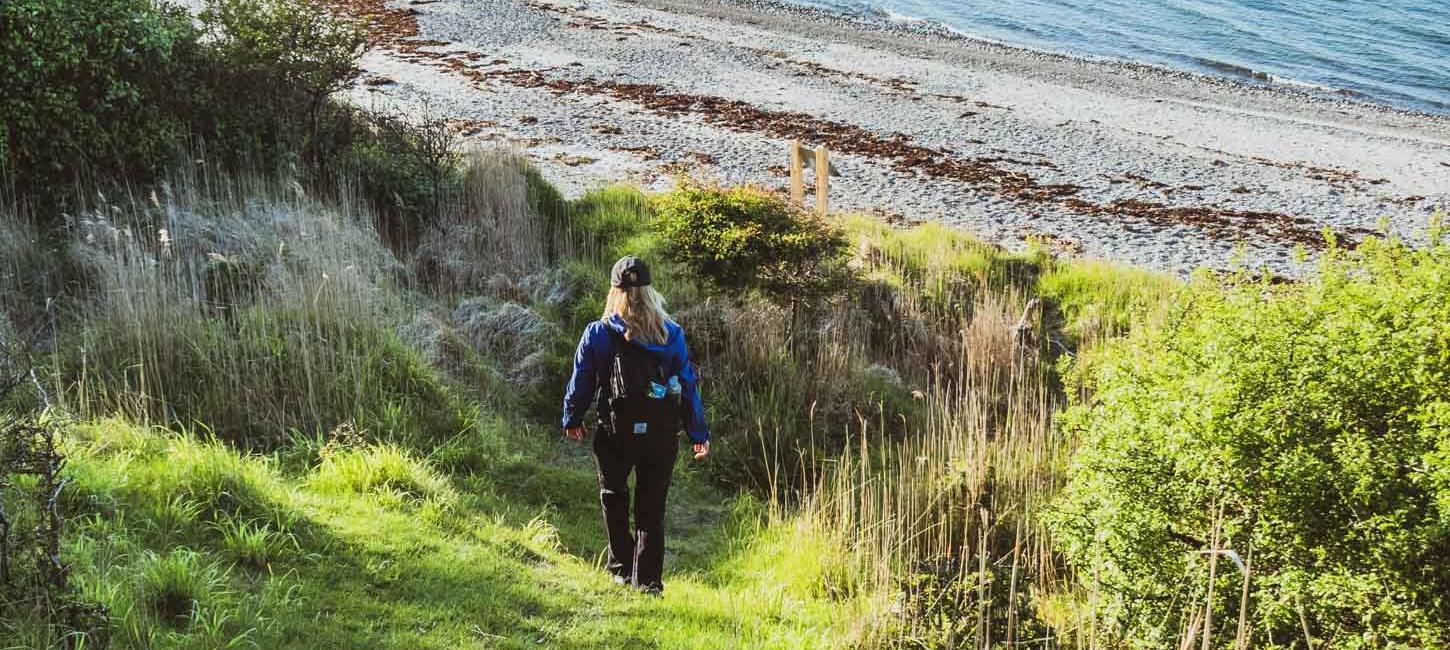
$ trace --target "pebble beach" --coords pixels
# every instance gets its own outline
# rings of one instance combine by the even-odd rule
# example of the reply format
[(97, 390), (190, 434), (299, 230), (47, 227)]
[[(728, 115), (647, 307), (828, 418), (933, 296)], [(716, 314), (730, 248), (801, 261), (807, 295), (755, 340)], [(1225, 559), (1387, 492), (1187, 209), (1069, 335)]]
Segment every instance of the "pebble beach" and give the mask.
[(615, 181), (668, 190), (681, 174), (732, 184), (751, 183), (785, 191), (789, 140), (828, 147), (839, 176), (831, 180), (831, 210), (869, 213), (891, 221), (939, 221), (1013, 249), (1034, 240), (1065, 254), (1111, 259), (1175, 273), (1245, 266), (1292, 278), (1307, 273), (1328, 232), (1343, 245), (1382, 231), (1421, 241), (1432, 213), (1450, 203), (1450, 117), (1396, 109), (1312, 90), (1254, 84), (1128, 62), (1084, 59), (983, 41), (927, 27), (876, 23), (770, 2), (654, 0), (328, 0), (334, 8), (367, 20), (374, 45), (348, 98), (359, 105), (449, 118), (468, 146), (516, 148), (569, 196)]

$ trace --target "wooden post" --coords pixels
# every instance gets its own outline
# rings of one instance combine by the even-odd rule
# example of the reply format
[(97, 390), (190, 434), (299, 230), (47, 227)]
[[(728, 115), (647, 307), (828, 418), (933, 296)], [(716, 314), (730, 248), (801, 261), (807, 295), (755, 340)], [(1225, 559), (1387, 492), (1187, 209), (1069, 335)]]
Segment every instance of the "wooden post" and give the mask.
[(825, 146), (820, 146), (815, 149), (815, 164), (816, 178), (815, 187), (817, 212), (824, 217), (828, 211), (829, 173), (829, 154)]
[(816, 211), (822, 215), (827, 214), (829, 207), (829, 179), (832, 170), (829, 159), (829, 151), (823, 146), (810, 149), (803, 146), (799, 140), (793, 140), (789, 142), (790, 165), (790, 196), (794, 204), (800, 206), (805, 202), (804, 168), (808, 164), (814, 167), (815, 173), (814, 187), (816, 194)]
[(789, 143), (790, 151), (790, 191), (792, 200), (797, 206), (804, 201), (804, 190), (802, 145), (799, 140), (793, 140)]

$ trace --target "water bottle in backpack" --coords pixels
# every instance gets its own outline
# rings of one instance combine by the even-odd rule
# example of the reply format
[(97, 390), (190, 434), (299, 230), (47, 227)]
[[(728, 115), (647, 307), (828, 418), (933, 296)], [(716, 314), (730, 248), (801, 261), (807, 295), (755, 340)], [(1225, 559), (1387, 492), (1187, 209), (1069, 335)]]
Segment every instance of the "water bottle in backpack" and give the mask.
[(668, 392), (670, 399), (674, 404), (679, 405), (682, 401), (682, 386), (678, 376), (672, 375), (668, 381)]

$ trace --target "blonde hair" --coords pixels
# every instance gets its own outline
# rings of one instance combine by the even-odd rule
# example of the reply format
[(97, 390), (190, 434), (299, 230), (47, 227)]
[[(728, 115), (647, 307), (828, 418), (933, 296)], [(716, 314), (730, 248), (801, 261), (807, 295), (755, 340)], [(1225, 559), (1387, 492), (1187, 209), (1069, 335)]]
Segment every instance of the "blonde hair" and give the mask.
[(625, 325), (627, 338), (653, 344), (664, 344), (667, 338), (666, 323), (671, 320), (665, 309), (665, 298), (651, 286), (625, 288), (611, 287), (607, 297), (602, 318), (607, 321), (617, 314)]

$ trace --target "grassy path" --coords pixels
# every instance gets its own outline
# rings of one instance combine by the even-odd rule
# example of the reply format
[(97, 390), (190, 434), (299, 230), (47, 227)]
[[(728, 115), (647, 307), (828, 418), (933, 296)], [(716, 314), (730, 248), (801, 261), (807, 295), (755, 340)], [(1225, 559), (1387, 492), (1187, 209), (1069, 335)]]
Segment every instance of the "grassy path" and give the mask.
[[(115, 422), (88, 425), (70, 449), (79, 497), (136, 513), (134, 517), (97, 517), (80, 522), (70, 551), (79, 583), (109, 605), (117, 625), (116, 647), (218, 647), (239, 643), (261, 647), (398, 648), (837, 648), (852, 619), (841, 604), (817, 594), (819, 567), (810, 545), (782, 528), (762, 528), (748, 506), (724, 498), (687, 465), (678, 469), (668, 514), (667, 594), (660, 600), (614, 585), (596, 565), (604, 544), (592, 464), (584, 448), (565, 442), (533, 444), (534, 450), (482, 472), (441, 473), (434, 462), (392, 448), (372, 447), (326, 452), (323, 461), (290, 470), (287, 459), (243, 456), (221, 444)], [(237, 521), (286, 532), (287, 544), (244, 541), (234, 528)], [(163, 611), (177, 592), (196, 601), (198, 615), (188, 620)]]
[(592, 466), (581, 450), (565, 448), (545, 465), (521, 464), (509, 469), (502, 483), (463, 479), (464, 503), (456, 517), (422, 526), (416, 513), (365, 499), (321, 505), (316, 512), (343, 551), (314, 566), (315, 576), (303, 575), (303, 581), (320, 589), (302, 597), (319, 605), (317, 625), (298, 626), (296, 642), (323, 631), (343, 647), (455, 648), (460, 647), (663, 648), (828, 647), (830, 634), (822, 628), (833, 619), (830, 605), (792, 596), (792, 584), (772, 585), (768, 575), (745, 576), (754, 554), (776, 552), (764, 538), (751, 545), (735, 544), (735, 522), (719, 494), (685, 471), (671, 496), (668, 591), (664, 599), (649, 598), (613, 584), (596, 564), (604, 546)]

